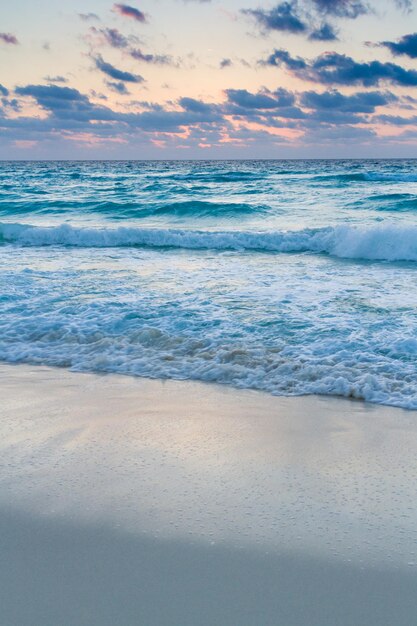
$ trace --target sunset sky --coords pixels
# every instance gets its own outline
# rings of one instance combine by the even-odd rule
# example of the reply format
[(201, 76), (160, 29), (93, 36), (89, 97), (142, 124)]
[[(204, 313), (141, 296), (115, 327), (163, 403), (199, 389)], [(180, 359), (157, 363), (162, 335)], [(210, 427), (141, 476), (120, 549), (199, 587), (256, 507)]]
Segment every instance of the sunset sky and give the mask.
[(63, 2), (18, 0), (0, 4), (0, 159), (192, 158), (417, 157), (417, 7), (405, 0), (297, 0), (276, 3), (259, 0), (128, 0), (127, 4), (101, 0)]

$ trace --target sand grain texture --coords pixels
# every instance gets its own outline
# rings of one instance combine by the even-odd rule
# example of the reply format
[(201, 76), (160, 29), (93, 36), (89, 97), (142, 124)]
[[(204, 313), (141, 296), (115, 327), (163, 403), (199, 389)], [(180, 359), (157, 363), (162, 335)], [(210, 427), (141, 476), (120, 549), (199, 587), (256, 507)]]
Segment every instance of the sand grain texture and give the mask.
[(417, 429), (415, 412), (327, 398), (275, 398), (261, 393), (187, 382), (159, 381), (76, 373), (42, 367), (1, 365), (0, 443), (1, 447), (0, 517), (0, 623), (5, 626), (103, 626), (112, 625), (177, 626), (224, 625), (237, 626), (415, 626), (417, 611), (417, 516), (415, 492)]

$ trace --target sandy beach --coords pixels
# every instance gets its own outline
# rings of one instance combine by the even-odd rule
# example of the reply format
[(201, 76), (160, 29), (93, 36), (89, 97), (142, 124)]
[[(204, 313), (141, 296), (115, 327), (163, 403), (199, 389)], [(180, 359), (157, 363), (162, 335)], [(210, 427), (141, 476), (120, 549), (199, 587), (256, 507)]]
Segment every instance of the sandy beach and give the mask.
[(417, 626), (417, 0), (166, 0), (62, 2), (0, 2), (0, 238), (0, 626)]
[(351, 401), (316, 397), (278, 398), (257, 392), (191, 382), (162, 381), (77, 373), (43, 367), (0, 365), (1, 386), (0, 583), (0, 623), (5, 626), (108, 625), (248, 625), (316, 626), (415, 625), (417, 612), (417, 509), (415, 499), (417, 432), (416, 413)]

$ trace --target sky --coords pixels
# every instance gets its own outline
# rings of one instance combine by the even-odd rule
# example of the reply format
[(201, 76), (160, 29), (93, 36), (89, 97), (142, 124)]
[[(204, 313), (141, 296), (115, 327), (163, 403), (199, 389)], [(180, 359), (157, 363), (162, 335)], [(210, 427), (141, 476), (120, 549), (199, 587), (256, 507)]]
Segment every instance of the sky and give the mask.
[(273, 2), (262, 0), (129, 0), (115, 3), (107, 0), (36, 0), (13, 0), (0, 3), (0, 159), (140, 159), (335, 158), (417, 157), (417, 8), (415, 0), (289, 0)]

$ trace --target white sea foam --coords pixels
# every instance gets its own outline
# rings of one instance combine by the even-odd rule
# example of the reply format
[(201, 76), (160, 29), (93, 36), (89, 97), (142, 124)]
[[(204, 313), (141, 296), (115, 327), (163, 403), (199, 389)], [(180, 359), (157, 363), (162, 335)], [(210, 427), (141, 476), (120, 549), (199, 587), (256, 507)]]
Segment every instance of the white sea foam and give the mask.
[(162, 379), (191, 379), (230, 385), (240, 388), (258, 389), (277, 395), (295, 395), (316, 394), (341, 396), (417, 410), (417, 389), (414, 360), (416, 347), (398, 339), (387, 354), (383, 354), (381, 333), (357, 340), (349, 339), (344, 344), (341, 340), (329, 341), (323, 340), (318, 332), (314, 339), (301, 331), (299, 344), (268, 348), (262, 346), (262, 336), (256, 344), (248, 333), (242, 332), (241, 342), (234, 341), (227, 333), (237, 329), (223, 328), (224, 337), (219, 337), (203, 322), (200, 327), (187, 329), (187, 318), (180, 315), (167, 330), (162, 330), (164, 319), (155, 319), (153, 326), (141, 325), (139, 320), (132, 328), (129, 314), (119, 318), (118, 313), (94, 318), (97, 312), (93, 306), (85, 310), (80, 306), (78, 310), (55, 311), (52, 317), (45, 311), (23, 320), (13, 328), (6, 322), (1, 325), (0, 358), (11, 363), (25, 362), (70, 368), (74, 370), (113, 373)]
[(181, 229), (159, 229), (126, 227), (99, 229), (74, 227), (66, 224), (54, 227), (39, 227), (21, 224), (4, 223), (0, 225), (0, 242), (23, 246), (67, 246), (101, 248), (110, 247), (169, 247), (190, 249), (241, 250), (283, 253), (298, 253), (302, 252), (321, 253), (342, 258), (391, 261), (417, 261), (417, 226), (390, 224), (385, 224), (363, 227), (348, 225), (293, 231), (256, 232), (252, 231), (209, 231)]
[(11, 362), (40, 363), (86, 371), (110, 372), (155, 378), (194, 379), (262, 390), (279, 395), (310, 394), (340, 395), (417, 410), (416, 318), (415, 266), (374, 263), (361, 266), (312, 255), (293, 256), (222, 254), (178, 254), (178, 250), (132, 250), (128, 248), (24, 248), (3, 245), (0, 249), (0, 305), (0, 359)]
[[(77, 369), (166, 378), (192, 378), (284, 394), (320, 393), (336, 394), (417, 409), (417, 296), (416, 283), (417, 255), (416, 194), (417, 170), (415, 162), (327, 163), (272, 163), (246, 164), (244, 173), (234, 164), (113, 164), (5, 165), (6, 180), (0, 207), (0, 358), (12, 362), (44, 363)], [(18, 181), (20, 187), (12, 192), (7, 181)], [(390, 219), (381, 220), (381, 210), (389, 211)]]

